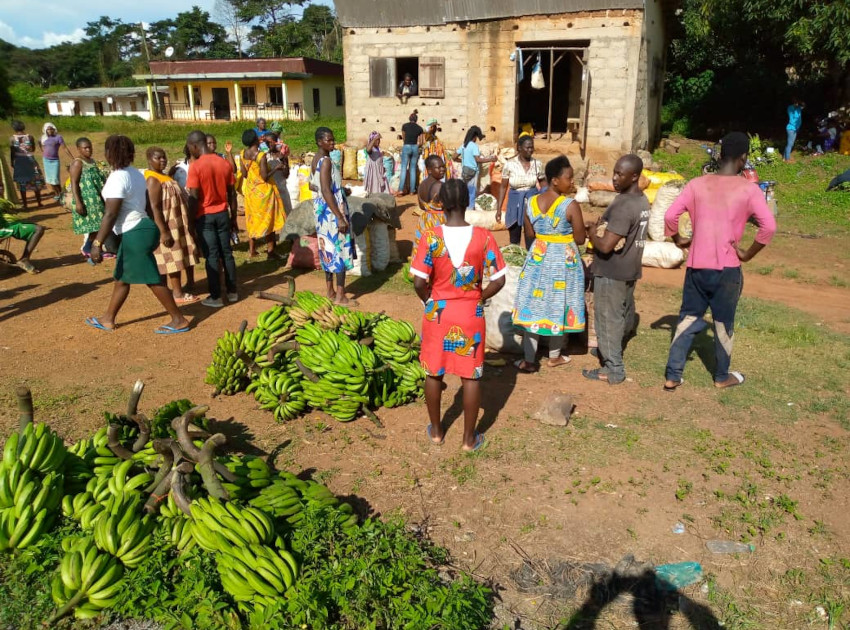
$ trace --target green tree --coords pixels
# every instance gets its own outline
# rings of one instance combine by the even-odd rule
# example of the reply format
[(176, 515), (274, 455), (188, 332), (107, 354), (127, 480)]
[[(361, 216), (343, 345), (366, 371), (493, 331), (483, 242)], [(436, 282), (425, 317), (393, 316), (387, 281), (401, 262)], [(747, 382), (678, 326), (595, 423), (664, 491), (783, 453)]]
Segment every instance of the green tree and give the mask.
[(5, 64), (0, 64), (0, 119), (6, 118), (10, 116), (12, 111), (12, 97), (10, 93), (9, 79)]
[(292, 6), (302, 6), (308, 0), (228, 0), (236, 10), (239, 19), (246, 23), (257, 22), (262, 26), (268, 28), (288, 23), (293, 20)]
[(330, 7), (323, 5), (310, 5), (305, 8), (300, 20), (290, 19), (271, 26), (255, 25), (247, 36), (252, 45), (251, 50), (252, 54), (263, 57), (282, 56), (303, 56), (338, 62), (342, 62), (341, 29)]

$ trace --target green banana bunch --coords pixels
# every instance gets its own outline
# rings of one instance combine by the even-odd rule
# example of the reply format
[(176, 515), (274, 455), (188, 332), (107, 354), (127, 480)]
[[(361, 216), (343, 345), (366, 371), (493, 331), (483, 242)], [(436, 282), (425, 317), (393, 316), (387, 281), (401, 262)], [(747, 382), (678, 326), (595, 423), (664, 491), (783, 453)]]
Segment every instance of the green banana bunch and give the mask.
[(400, 404), (405, 404), (424, 396), (424, 384), (426, 376), (424, 370), (418, 362), (412, 362), (405, 364), (390, 364), (393, 369), (395, 377), (395, 386), (396, 390), (402, 397)]
[(244, 334), (235, 334), (227, 330), (222, 337), (218, 339), (216, 347), (213, 353), (213, 361), (207, 369), (205, 382), (216, 387), (218, 391), (226, 395), (232, 395), (244, 389), (248, 381), (248, 367), (241, 358), (237, 358), (236, 354), (241, 348), (241, 344)]
[[(171, 421), (175, 418), (182, 415), (195, 406), (189, 399), (179, 399), (167, 403), (155, 411), (151, 423), (151, 439), (176, 437), (176, 435), (171, 427)], [(207, 430), (207, 421), (205, 416), (196, 416), (193, 420), (193, 424), (204, 430)], [(145, 445), (145, 447), (142, 452), (149, 449), (152, 451), (150, 443)]]
[(187, 516), (177, 505), (171, 493), (169, 493), (167, 499), (163, 501), (160, 507), (159, 513), (161, 517), (167, 520), (178, 518), (187, 518)]
[(265, 357), (268, 352), (275, 343), (271, 338), (266, 330), (259, 328), (254, 328), (244, 333), (240, 348), (253, 359), (259, 357)]
[(288, 340), (294, 338), (294, 333), (293, 322), (286, 310), (282, 305), (276, 305), (259, 315), (257, 321), (257, 328), (263, 330), (274, 343)]
[(148, 468), (158, 468), (157, 461), (160, 456), (153, 448), (152, 442), (148, 441), (142, 449), (132, 454), (131, 460), (141, 466)]
[[(358, 525), (358, 519), (350, 504), (340, 502), (338, 498), (325, 486), (312, 480), (302, 480), (287, 471), (280, 471), (278, 480), (271, 486), (263, 491), (258, 499), (260, 503), (259, 508), (265, 502), (269, 507), (262, 508), (279, 517), (284, 518), (290, 526), (296, 526), (304, 517), (303, 510), (308, 506), (322, 508), (332, 508), (336, 510), (343, 529), (348, 530)], [(302, 509), (294, 510), (294, 505), (288, 494), (278, 486), (287, 487), (295, 491), (301, 498), (300, 505)], [(286, 497), (277, 500), (276, 497)], [(285, 508), (279, 506), (291, 506)]]
[(225, 552), (234, 546), (245, 546), (253, 544), (269, 544), (275, 537), (273, 521), (264, 511), (251, 506), (240, 506), (231, 501), (223, 502), (213, 498), (201, 498), (192, 502), (192, 534), (200, 547), (209, 552)]
[(287, 483), (285, 478), (276, 478), (270, 485), (260, 491), (258, 495), (250, 500), (249, 504), (262, 510), (278, 518), (285, 518), (300, 512), (303, 508), (300, 492), (296, 489), (295, 485)]
[(116, 496), (132, 492), (139, 494), (153, 481), (153, 476), (149, 473), (143, 472), (132, 475), (131, 472), (135, 463), (134, 459), (128, 459), (123, 461), (114, 467), (111, 475), (107, 480), (107, 488), (112, 495)]
[(126, 584), (124, 577), (124, 567), (113, 556), (99, 551), (92, 537), (85, 537), (80, 539), (66, 538), (63, 542), (63, 548), (67, 546), (59, 567), (59, 571), (52, 581), (51, 590), (54, 601), (60, 608), (53, 619), (59, 619), (73, 610), (77, 619), (91, 619), (99, 615), (103, 609), (114, 606)]
[(93, 530), (94, 540), (98, 548), (118, 558), (126, 568), (133, 568), (141, 563), (153, 540), (153, 532), (156, 526), (155, 520), (149, 515), (142, 516), (141, 511), (142, 500), (139, 496), (114, 497), (104, 506), (105, 510), (101, 517), (96, 519)]
[(374, 341), (374, 351), (383, 361), (404, 364), (418, 359), (421, 345), (421, 340), (412, 325), (408, 322), (388, 318), (381, 321), (376, 324), (372, 333)]
[(311, 314), (312, 319), (313, 319), (318, 327), (326, 331), (337, 330), (342, 323), (341, 316), (335, 312), (333, 305), (327, 305), (314, 310)]
[(37, 511), (31, 503), (21, 507), (7, 508), (0, 511), (0, 551), (12, 549), (23, 549), (37, 542), (45, 531), (49, 529), (52, 524), (55, 511), (44, 507)]
[(313, 311), (324, 307), (333, 305), (332, 301), (325, 296), (320, 295), (310, 291), (298, 291), (294, 293), (293, 297), (297, 306), (308, 313), (312, 313)]
[(255, 495), (261, 489), (271, 484), (273, 475), (269, 466), (261, 457), (247, 455), (239, 456), (218, 457), (218, 461), (237, 477), (234, 482), (223, 482), (223, 486), (228, 492), (231, 499), (246, 499)]
[(273, 412), (276, 421), (281, 422), (293, 419), (305, 411), (307, 405), (304, 399), (301, 379), (289, 370), (280, 370), (273, 368), (264, 368), (257, 379), (253, 380), (245, 391), (249, 393), (253, 392), (255, 398), (262, 408)]
[[(113, 453), (106, 445), (94, 447), (94, 454), (90, 459), (90, 465), (94, 474), (99, 477), (106, 477), (113, 474), (113, 470), (117, 465), (121, 464), (124, 460)], [(87, 457), (87, 463), (90, 457)]]
[(17, 458), (26, 467), (43, 474), (50, 472), (61, 470), (68, 452), (61, 438), (44, 423), (29, 423), (20, 435), (16, 431), (10, 435), (3, 448), (3, 461), (8, 465)]
[(344, 308), (342, 307), (336, 307), (335, 312), (340, 316), (341, 320), (340, 331), (353, 339), (360, 339), (366, 336), (370, 326), (370, 320), (369, 315), (360, 311), (353, 311), (346, 309), (346, 313), (340, 313), (336, 311), (336, 308)]
[(193, 521), (181, 513), (181, 516), (171, 518), (161, 519), (161, 524), (166, 536), (173, 546), (180, 552), (187, 552), (197, 545), (196, 540), (193, 535)]
[(323, 336), (324, 331), (311, 321), (301, 326), (296, 330), (295, 339), (302, 350), (305, 348), (317, 345)]
[(231, 547), (227, 552), (215, 556), (222, 586), (236, 601), (267, 603), (271, 600), (278, 598), (292, 586), (299, 573), (299, 567), (294, 557), (285, 549), (276, 549), (261, 545)]
[(66, 495), (73, 495), (83, 491), (87, 483), (94, 475), (91, 469), (86, 463), (83, 457), (69, 451), (65, 461), (63, 469), (64, 477), (64, 491)]
[(299, 307), (294, 305), (289, 308), (287, 313), (296, 329), (302, 327), (312, 321), (310, 313)]

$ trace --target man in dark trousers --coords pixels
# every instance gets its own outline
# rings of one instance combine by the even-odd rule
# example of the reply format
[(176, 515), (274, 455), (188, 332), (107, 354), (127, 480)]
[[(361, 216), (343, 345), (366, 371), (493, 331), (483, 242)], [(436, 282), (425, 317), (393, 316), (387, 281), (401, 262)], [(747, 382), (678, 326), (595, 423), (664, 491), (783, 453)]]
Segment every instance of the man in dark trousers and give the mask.
[[(734, 131), (722, 138), (720, 167), (717, 173), (698, 177), (689, 182), (665, 214), (665, 232), (681, 247), (689, 247), (689, 252), (679, 319), (669, 353), (664, 390), (673, 391), (683, 383), (682, 376), (689, 351), (695, 337), (708, 326), (703, 318), (707, 309), (711, 309), (715, 335), (715, 359), (714, 382), (717, 389), (741, 385), (746, 378), (739, 372), (730, 372), (734, 322), (737, 305), (743, 286), (741, 263), (749, 261), (769, 243), (776, 230), (776, 221), (760, 188), (740, 175), (747, 161), (750, 142), (746, 134)], [(754, 217), (759, 228), (753, 243), (745, 250), (739, 244), (749, 218)], [(693, 226), (693, 237), (688, 241), (678, 235), (679, 218), (685, 212), (689, 213)]]
[(195, 219), (196, 237), (204, 256), (210, 296), (202, 301), (203, 305), (214, 308), (221, 308), (224, 304), (221, 295), (221, 281), (218, 262), (223, 262), (228, 303), (237, 302), (236, 267), (231, 246), (231, 234), (238, 231), (234, 172), (229, 163), (210, 151), (206, 141), (206, 134), (201, 131), (193, 131), (188, 135), (187, 146), (195, 160), (190, 166), (187, 181), (188, 205), (189, 215)]
[(626, 378), (623, 356), (623, 340), (636, 326), (634, 290), (642, 271), (641, 263), (650, 211), (650, 203), (637, 184), (644, 166), (639, 156), (631, 154), (621, 157), (616, 163), (612, 180), (614, 188), (619, 194), (602, 215), (600, 224), (589, 226), (588, 232), (594, 253), (592, 268), (594, 287), (594, 322), (598, 343), (597, 350), (601, 368), (582, 371), (583, 376), (591, 380), (606, 381), (611, 385), (621, 384)]

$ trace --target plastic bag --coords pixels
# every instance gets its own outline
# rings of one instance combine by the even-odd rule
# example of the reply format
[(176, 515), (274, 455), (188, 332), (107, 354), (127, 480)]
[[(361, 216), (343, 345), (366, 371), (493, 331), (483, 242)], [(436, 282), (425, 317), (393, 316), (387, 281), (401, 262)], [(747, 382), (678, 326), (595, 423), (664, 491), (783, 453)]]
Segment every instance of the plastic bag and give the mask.
[(318, 240), (316, 236), (303, 236), (294, 240), (288, 262), (288, 266), (294, 268), (312, 270), (319, 269), (320, 265), (318, 249)]
[(486, 329), (486, 347), (496, 351), (505, 353), (522, 354), (521, 344), (522, 336), (518, 334), (513, 324), (512, 315), (521, 271), (521, 267), (508, 265), (505, 277), (505, 285), (498, 293), (485, 304), (484, 313)]
[(652, 204), (648, 224), (648, 232), (649, 238), (655, 241), (665, 241), (665, 222), (664, 218), (667, 211), (682, 191), (685, 184), (684, 180), (671, 180), (662, 185), (659, 189)]
[(533, 64), (530, 81), (532, 89), (543, 89), (546, 87), (540, 60), (540, 56), (538, 54), (538, 60)]
[(390, 259), (390, 245), (387, 224), (382, 221), (372, 221), (368, 228), (371, 253), (371, 269), (374, 271), (382, 271), (386, 269)]

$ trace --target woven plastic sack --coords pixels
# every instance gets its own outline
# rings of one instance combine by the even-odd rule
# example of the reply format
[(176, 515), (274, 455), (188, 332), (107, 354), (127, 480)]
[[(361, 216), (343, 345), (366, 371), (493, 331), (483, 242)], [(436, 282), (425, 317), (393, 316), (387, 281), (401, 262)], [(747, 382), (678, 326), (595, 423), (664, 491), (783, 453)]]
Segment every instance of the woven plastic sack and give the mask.
[(382, 221), (372, 221), (368, 226), (370, 249), (371, 247), (371, 267), (372, 271), (382, 271), (386, 269), (390, 260), (390, 245), (387, 224)]
[(354, 267), (348, 273), (351, 275), (364, 277), (371, 275), (371, 251), (369, 234), (369, 230), (365, 229), (360, 235), (354, 235), (356, 258), (354, 261)]
[(342, 172), (344, 180), (353, 180), (357, 179), (357, 150), (352, 147), (345, 147), (343, 151)]
[(312, 270), (319, 269), (320, 265), (318, 249), (318, 238), (314, 235), (312, 236), (302, 236), (294, 240), (288, 263), (291, 268)]
[(365, 171), (368, 160), (368, 155), (365, 150), (361, 150), (356, 152), (356, 163), (357, 175), (356, 179), (362, 180), (365, 175)]
[(398, 247), (397, 238), (397, 229), (388, 226), (389, 254), (389, 263), (400, 263), (402, 260)]
[(486, 346), (494, 351), (506, 353), (521, 354), (522, 350), (521, 344), (522, 338), (513, 325), (512, 314), (515, 302), (521, 267), (508, 265), (503, 288), (485, 304), (484, 313), (486, 329)]
[(298, 170), (299, 193), (298, 196), (299, 202), (301, 202), (313, 199), (313, 194), (310, 188), (309, 182), (310, 178), (310, 167), (305, 165), (298, 166)]
[(670, 269), (680, 266), (684, 261), (684, 251), (671, 242), (646, 241), (642, 257), (642, 266)]
[(665, 214), (669, 208), (682, 191), (685, 185), (685, 180), (672, 180), (665, 183), (659, 188), (651, 207), (650, 216), (648, 223), (648, 234), (650, 239), (656, 241), (665, 241), (665, 222), (664, 218)]

